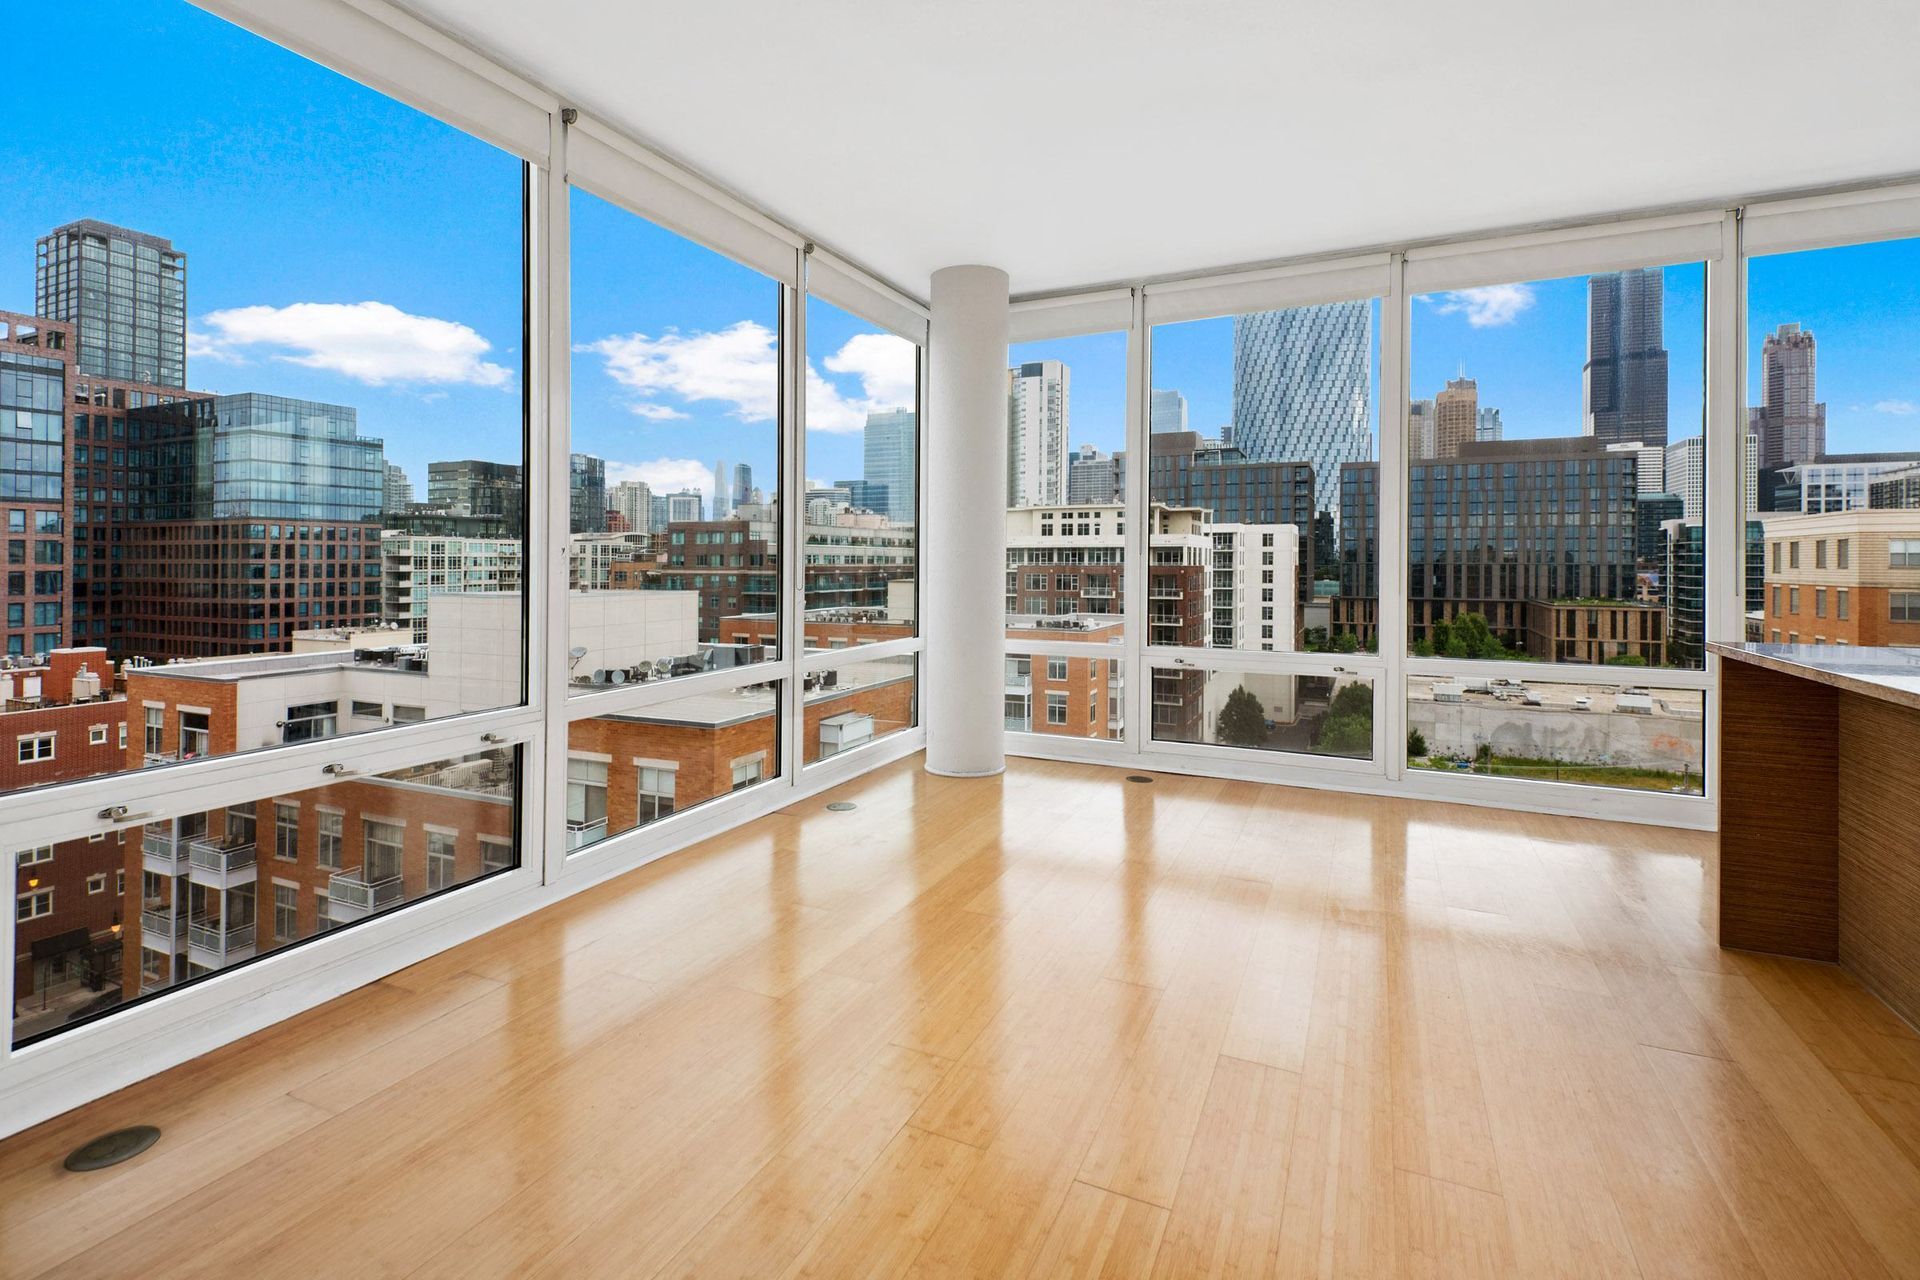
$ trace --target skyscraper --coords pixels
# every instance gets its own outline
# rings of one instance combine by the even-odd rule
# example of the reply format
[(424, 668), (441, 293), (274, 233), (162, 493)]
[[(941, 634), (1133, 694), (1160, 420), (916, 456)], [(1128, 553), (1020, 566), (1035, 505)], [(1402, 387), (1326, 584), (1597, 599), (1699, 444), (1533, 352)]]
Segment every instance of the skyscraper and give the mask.
[(186, 258), (169, 240), (85, 218), (57, 228), (37, 241), (35, 311), (40, 315), (74, 324), (77, 373), (169, 387), (185, 386), (186, 344)]
[(648, 532), (652, 527), (652, 488), (644, 481), (624, 480), (615, 484), (610, 492), (608, 502), (609, 510), (620, 514), (625, 521), (629, 531)]
[(755, 501), (751, 466), (747, 463), (741, 462), (733, 465), (731, 505), (735, 508)]
[(413, 486), (404, 469), (396, 464), (388, 463), (386, 467), (383, 512), (403, 512), (414, 500)]
[(569, 460), (569, 503), (571, 532), (605, 532), (606, 512), (605, 466), (603, 458), (583, 453), (572, 453)]
[(1704, 436), (1694, 435), (1666, 445), (1664, 467), (1666, 492), (1682, 498), (1682, 519), (1696, 523), (1704, 519), (1705, 472)]
[(1588, 355), (1583, 371), (1583, 413), (1585, 433), (1607, 443), (1634, 441), (1663, 445), (1667, 443), (1668, 356), (1663, 344), (1664, 277), (1660, 268), (1641, 268), (1620, 272), (1595, 274), (1589, 278)]
[(1463, 446), (1475, 442), (1479, 417), (1476, 380), (1463, 377), (1450, 380), (1434, 398), (1434, 448), (1432, 456), (1436, 458), (1449, 458), (1459, 455)]
[(732, 474), (723, 458), (714, 464), (713, 477), (713, 519), (720, 520), (728, 518), (731, 514), (733, 503), (733, 493)]
[(1483, 407), (1479, 409), (1475, 440), (1481, 443), (1503, 441), (1503, 426), (1500, 409), (1496, 407)]
[(1251, 461), (1306, 461), (1314, 468), (1317, 510), (1338, 512), (1340, 465), (1372, 458), (1370, 392), (1371, 358), (1371, 302), (1353, 301), (1241, 315), (1234, 318), (1234, 402), (1232, 443)]
[(1025, 363), (1009, 371), (1008, 470), (1007, 502), (1009, 507), (1059, 505), (1065, 501), (1068, 467), (1070, 370), (1057, 359)]
[(1070, 457), (1067, 500), (1068, 504), (1110, 504), (1122, 500), (1120, 461), (1089, 443), (1084, 443)]
[(917, 429), (916, 414), (909, 409), (868, 413), (863, 434), (863, 478), (869, 486), (884, 486), (884, 506), (877, 507), (895, 524), (912, 524), (915, 517), (917, 457), (916, 449)]
[(1152, 389), (1150, 403), (1150, 431), (1154, 433), (1173, 432), (1184, 432), (1188, 430), (1188, 407), (1185, 398), (1179, 391), (1170, 389)]
[(1784, 323), (1762, 343), (1762, 404), (1749, 409), (1749, 428), (1757, 438), (1760, 467), (1766, 470), (1814, 460), (1826, 452), (1826, 406), (1816, 401), (1816, 347), (1814, 335), (1796, 323)]
[(498, 518), (503, 529), (518, 530), (523, 523), (524, 493), (521, 467), (517, 464), (476, 459), (429, 462), (428, 468), (428, 501), (432, 506), (472, 516)]
[(1436, 449), (1434, 403), (1431, 399), (1410, 401), (1408, 416), (1408, 452), (1411, 458), (1421, 459), (1433, 457)]

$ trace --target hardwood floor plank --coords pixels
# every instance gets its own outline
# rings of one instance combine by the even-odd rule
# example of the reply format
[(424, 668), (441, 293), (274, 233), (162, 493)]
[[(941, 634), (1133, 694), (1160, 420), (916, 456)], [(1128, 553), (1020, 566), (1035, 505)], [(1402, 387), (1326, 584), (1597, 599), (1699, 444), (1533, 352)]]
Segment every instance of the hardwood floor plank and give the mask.
[(1499, 1195), (1401, 1169), (1396, 1176), (1397, 1275), (1408, 1280), (1499, 1280), (1520, 1275), (1513, 1257), (1504, 1201)]
[(1036, 1280), (1113, 1280), (1149, 1276), (1168, 1216), (1165, 1209), (1077, 1181), (1071, 1187), (1034, 1266), (1028, 1274)]

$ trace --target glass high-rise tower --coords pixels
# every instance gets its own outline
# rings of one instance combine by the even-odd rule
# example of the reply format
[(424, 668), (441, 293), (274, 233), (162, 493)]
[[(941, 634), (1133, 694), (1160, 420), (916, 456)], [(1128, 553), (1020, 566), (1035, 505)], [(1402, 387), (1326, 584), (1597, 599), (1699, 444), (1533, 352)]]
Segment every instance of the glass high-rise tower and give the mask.
[(1067, 493), (1070, 378), (1069, 368), (1057, 359), (1028, 362), (1009, 370), (1008, 474), (1007, 507), (1060, 505)]
[(184, 387), (186, 362), (186, 256), (163, 238), (89, 219), (60, 226), (36, 241), (36, 313), (74, 326), (76, 366), (78, 373), (166, 387)]
[(1644, 268), (1594, 275), (1589, 278), (1588, 358), (1583, 370), (1584, 432), (1607, 444), (1634, 442), (1663, 446), (1668, 443), (1668, 356), (1663, 339), (1664, 277), (1661, 268)]
[(1338, 514), (1340, 465), (1371, 460), (1371, 302), (1361, 300), (1240, 315), (1234, 318), (1233, 444), (1252, 462), (1307, 462), (1313, 467), (1316, 510)]
[(895, 524), (915, 523), (916, 479), (916, 413), (909, 409), (868, 413), (863, 438), (863, 479), (870, 486), (884, 486), (884, 514)]

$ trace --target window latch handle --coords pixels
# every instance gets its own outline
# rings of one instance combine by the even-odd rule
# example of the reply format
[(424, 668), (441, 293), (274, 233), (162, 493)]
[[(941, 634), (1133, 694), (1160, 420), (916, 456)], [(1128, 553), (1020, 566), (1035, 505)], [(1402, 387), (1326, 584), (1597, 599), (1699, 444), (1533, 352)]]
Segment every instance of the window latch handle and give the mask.
[(348, 777), (355, 776), (359, 771), (343, 763), (335, 762), (323, 766), (322, 773), (338, 777)]
[(117, 804), (101, 809), (98, 813), (98, 818), (102, 821), (113, 823), (127, 822), (144, 820), (152, 817), (151, 812), (132, 813), (127, 805)]

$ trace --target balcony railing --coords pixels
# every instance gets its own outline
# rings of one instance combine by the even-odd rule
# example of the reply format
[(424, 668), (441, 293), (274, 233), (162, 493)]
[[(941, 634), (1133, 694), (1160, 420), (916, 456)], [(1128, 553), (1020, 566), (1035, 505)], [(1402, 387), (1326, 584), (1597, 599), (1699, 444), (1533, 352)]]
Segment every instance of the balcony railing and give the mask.
[(379, 910), (404, 900), (404, 879), (400, 874), (370, 881), (363, 876), (359, 867), (333, 874), (329, 879), (329, 898), (333, 902), (363, 913)]
[(190, 862), (193, 867), (225, 875), (252, 867), (256, 860), (256, 845), (250, 842), (227, 847), (210, 840), (192, 840), (188, 844)]
[(149, 870), (168, 875), (178, 875), (187, 858), (187, 841), (176, 837), (164, 827), (157, 829), (150, 827), (143, 831), (142, 842), (142, 854)]
[(567, 824), (567, 843), (569, 852), (588, 846), (604, 839), (607, 834), (607, 820), (603, 818), (592, 821), (583, 821), (568, 819)]
[(249, 951), (254, 947), (256, 928), (254, 924), (227, 926), (218, 921), (191, 921), (188, 931), (189, 946), (223, 958), (241, 951)]
[[(184, 915), (174, 915), (163, 911), (143, 910), (140, 915), (143, 942), (152, 942), (164, 944), (170, 941), (176, 948), (187, 937), (188, 921)], [(152, 948), (158, 950), (170, 950), (168, 946), (163, 945)]]

